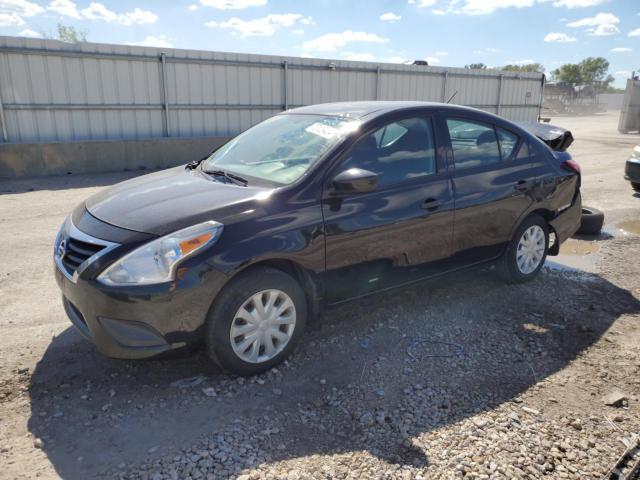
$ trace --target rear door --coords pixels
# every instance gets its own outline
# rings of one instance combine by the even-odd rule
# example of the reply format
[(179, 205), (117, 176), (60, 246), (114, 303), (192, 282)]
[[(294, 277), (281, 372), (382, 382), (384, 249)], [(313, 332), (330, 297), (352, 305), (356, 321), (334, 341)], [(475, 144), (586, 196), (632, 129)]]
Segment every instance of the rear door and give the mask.
[[(323, 212), (326, 234), (326, 298), (331, 303), (417, 280), (428, 275), (434, 263), (450, 257), (453, 231), (453, 198), (450, 180), (444, 164), (443, 155), (439, 155), (432, 116), (415, 114), (391, 120), (364, 134), (344, 156), (328, 176), (323, 196)], [(377, 173), (379, 184), (375, 192), (338, 194), (331, 188), (331, 178), (350, 168), (360, 168)]]
[(516, 223), (533, 202), (531, 194), (535, 179), (527, 144), (515, 133), (487, 122), (483, 118), (444, 116), (443, 121), (449, 137), (455, 206), (454, 233), (453, 248), (456, 253), (456, 263), (468, 264), (497, 257), (502, 251)]

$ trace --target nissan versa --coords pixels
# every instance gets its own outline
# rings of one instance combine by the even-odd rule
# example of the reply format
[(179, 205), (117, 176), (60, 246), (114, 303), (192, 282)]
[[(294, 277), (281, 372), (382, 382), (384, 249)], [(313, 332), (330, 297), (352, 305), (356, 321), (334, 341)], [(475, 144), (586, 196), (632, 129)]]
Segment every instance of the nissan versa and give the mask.
[(249, 129), (200, 161), (125, 181), (90, 197), (75, 209), (62, 226), (54, 245), (55, 274), (66, 312), (77, 329), (108, 357), (144, 358), (204, 342), (209, 356), (227, 370), (245, 376), (265, 371), (287, 358), (309, 322), (326, 306), (473, 265), (493, 262), (507, 281), (524, 282), (536, 277), (548, 255), (558, 254), (559, 245), (578, 229), (581, 215), (580, 168), (566, 151), (556, 151), (521, 127), (492, 114), (458, 106), (418, 102), (357, 102), (316, 105), (283, 112)]

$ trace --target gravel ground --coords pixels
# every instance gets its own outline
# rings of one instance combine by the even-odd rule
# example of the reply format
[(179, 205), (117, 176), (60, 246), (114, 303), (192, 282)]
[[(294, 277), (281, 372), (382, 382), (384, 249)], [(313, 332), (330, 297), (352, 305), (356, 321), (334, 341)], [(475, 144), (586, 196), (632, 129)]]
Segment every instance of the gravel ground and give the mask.
[[(50, 246), (63, 217), (76, 203), (100, 188), (138, 173), (79, 176), (0, 182), (0, 238), (2, 242), (0, 284), (0, 366), (0, 478), (107, 478), (166, 479), (447, 478), (602, 478), (640, 431), (640, 228), (639, 201), (622, 177), (623, 163), (639, 137), (617, 135), (615, 114), (553, 120), (572, 129), (577, 140), (571, 151), (584, 169), (584, 202), (607, 212), (606, 233), (596, 238), (571, 240), (532, 284), (505, 287), (490, 268), (460, 273), (329, 310), (324, 315), (321, 328), (308, 333), (290, 361), (264, 375), (245, 380), (220, 373), (201, 353), (186, 358), (132, 362), (104, 359), (68, 325), (51, 272)], [(29, 242), (29, 255), (19, 254)]]

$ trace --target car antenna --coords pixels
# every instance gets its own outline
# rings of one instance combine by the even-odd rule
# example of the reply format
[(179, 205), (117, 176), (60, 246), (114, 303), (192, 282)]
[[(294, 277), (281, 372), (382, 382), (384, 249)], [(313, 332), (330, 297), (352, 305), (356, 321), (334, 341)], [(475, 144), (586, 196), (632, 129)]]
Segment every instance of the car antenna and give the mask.
[(446, 104), (449, 104), (457, 94), (458, 92), (458, 90), (456, 90), (446, 102)]

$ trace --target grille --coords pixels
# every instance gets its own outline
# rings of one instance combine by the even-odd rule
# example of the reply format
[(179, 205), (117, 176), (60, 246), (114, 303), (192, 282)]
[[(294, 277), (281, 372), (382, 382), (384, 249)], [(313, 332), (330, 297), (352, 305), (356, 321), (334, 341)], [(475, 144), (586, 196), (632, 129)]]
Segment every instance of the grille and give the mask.
[(61, 261), (64, 266), (70, 274), (73, 274), (76, 270), (84, 261), (104, 249), (105, 246), (88, 243), (69, 237), (66, 240), (66, 247), (65, 254), (62, 256)]

